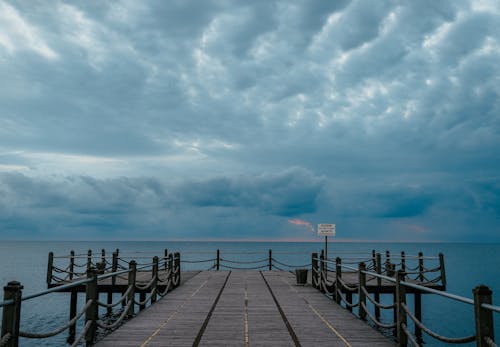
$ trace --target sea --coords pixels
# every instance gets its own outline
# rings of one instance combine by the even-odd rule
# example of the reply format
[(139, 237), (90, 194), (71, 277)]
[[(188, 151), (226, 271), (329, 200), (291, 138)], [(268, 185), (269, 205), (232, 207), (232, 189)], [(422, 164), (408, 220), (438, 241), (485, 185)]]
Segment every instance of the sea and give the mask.
[[(0, 241), (0, 284), (4, 285), (13, 280), (19, 281), (24, 286), (23, 295), (28, 295), (46, 290), (46, 275), (48, 252), (54, 252), (55, 256), (66, 256), (73, 250), (78, 254), (86, 254), (89, 249), (99, 256), (104, 248), (108, 255), (119, 248), (121, 256), (148, 259), (154, 255), (162, 256), (165, 249), (180, 252), (182, 260), (191, 261), (208, 261), (197, 263), (182, 263), (182, 270), (208, 269), (212, 265), (218, 248), (222, 258), (231, 261), (246, 261), (267, 259), (270, 248), (275, 259), (285, 264), (302, 266), (311, 262), (311, 253), (320, 251), (325, 245), (321, 242), (228, 242), (145, 241)], [(409, 256), (423, 252), (425, 256), (433, 257), (443, 252), (445, 260), (448, 292), (472, 299), (472, 289), (479, 284), (487, 285), (493, 292), (493, 302), (500, 304), (500, 255), (500, 244), (470, 243), (397, 243), (365, 242), (328, 242), (328, 257), (352, 258), (352, 262), (371, 258), (372, 249), (385, 255), (387, 249), (394, 257), (403, 251)], [(424, 295), (422, 300), (423, 304), (423, 323), (441, 335), (452, 337), (474, 335), (474, 319), (472, 306), (435, 295)], [(68, 293), (53, 293), (23, 302), (21, 313), (21, 330), (28, 332), (47, 332), (63, 325), (68, 321), (70, 297)], [(51, 338), (38, 340), (21, 338), (19, 346), (66, 346), (67, 331)], [(450, 345), (437, 342), (424, 334), (425, 346), (439, 346)], [(494, 314), (496, 333), (500, 337), (500, 314)], [(389, 323), (392, 318), (392, 312), (383, 312), (382, 319)], [(82, 293), (79, 298), (79, 307), (83, 305), (84, 297)], [(436, 263), (434, 259), (429, 259), (429, 267)], [(393, 298), (383, 294), (384, 302)], [(83, 324), (80, 320), (77, 333)], [(224, 263), (230, 265), (237, 266), (237, 263)], [(55, 260), (65, 262), (63, 257)], [(475, 346), (474, 342), (464, 346)]]

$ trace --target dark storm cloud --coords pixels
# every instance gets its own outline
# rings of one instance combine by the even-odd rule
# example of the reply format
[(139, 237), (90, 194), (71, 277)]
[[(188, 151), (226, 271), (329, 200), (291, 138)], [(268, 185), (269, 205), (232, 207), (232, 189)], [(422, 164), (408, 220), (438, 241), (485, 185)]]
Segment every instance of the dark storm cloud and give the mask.
[[(177, 238), (185, 236), (184, 231), (176, 228), (169, 229), (168, 225), (178, 225), (184, 214), (190, 215), (194, 212), (200, 218), (206, 218), (204, 228), (213, 233), (226, 232), (233, 223), (234, 215), (244, 220), (288, 217), (303, 213), (314, 213), (316, 209), (316, 200), (324, 183), (322, 177), (317, 177), (304, 170), (292, 169), (284, 172), (255, 177), (221, 178), (204, 181), (186, 181), (176, 185), (168, 184), (157, 179), (147, 178), (120, 178), (100, 180), (84, 176), (54, 177), (47, 179), (35, 179), (16, 173), (5, 173), (0, 175), (0, 205), (2, 212), (0, 227), (6, 235), (11, 237), (36, 235), (40, 237), (66, 234), (73, 238), (74, 232), (83, 230), (92, 235), (97, 232), (111, 233), (115, 235), (120, 232), (136, 231), (148, 233), (162, 233), (163, 237)], [(223, 217), (220, 221), (213, 221), (211, 215)], [(186, 222), (186, 226), (193, 225), (192, 221)]]
[(2, 177), (1, 217), (6, 230), (14, 230), (18, 224), (26, 230), (73, 229), (95, 230), (89, 237), (99, 238), (99, 225), (110, 233), (148, 226), (144, 237), (154, 237), (165, 225), (172, 230), (204, 229), (207, 236), (229, 236), (229, 230), (246, 224), (249, 230), (280, 229), (287, 218), (306, 218), (313, 222), (338, 221), (357, 238), (371, 238), (367, 225), (389, 238), (401, 231), (427, 239), (451, 238), (449, 229), (461, 230), (457, 238), (473, 239), (472, 226), (480, 226), (491, 240), (497, 237), (500, 130), (500, 33), (500, 7), (496, 1), (417, 1), (405, 3), (390, 1), (252, 1), (137, 1), (109, 2), (87, 1), (34, 3), (11, 1), (0, 3), (0, 171), (18, 173)]

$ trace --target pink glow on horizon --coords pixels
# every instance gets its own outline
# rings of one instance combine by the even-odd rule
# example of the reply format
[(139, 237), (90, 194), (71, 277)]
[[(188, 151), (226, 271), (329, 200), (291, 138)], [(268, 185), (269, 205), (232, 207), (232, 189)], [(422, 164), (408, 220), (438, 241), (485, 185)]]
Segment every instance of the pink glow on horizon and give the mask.
[(291, 218), (293, 219), (289, 219), (288, 222), (295, 225), (301, 225), (307, 227), (310, 231), (314, 232), (314, 228), (312, 224), (310, 222), (306, 221), (296, 218)]

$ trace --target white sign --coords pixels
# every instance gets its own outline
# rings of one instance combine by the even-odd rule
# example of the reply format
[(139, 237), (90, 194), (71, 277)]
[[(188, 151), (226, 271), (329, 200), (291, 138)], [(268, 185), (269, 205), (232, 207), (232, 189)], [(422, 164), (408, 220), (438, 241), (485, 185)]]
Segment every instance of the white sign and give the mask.
[(318, 224), (317, 228), (318, 236), (335, 236), (336, 232), (336, 225), (334, 224)]

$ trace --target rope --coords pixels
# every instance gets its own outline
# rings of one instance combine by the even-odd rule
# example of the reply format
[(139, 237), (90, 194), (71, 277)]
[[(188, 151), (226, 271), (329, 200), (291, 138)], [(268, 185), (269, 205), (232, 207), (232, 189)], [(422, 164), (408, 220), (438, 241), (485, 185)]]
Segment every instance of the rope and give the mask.
[(116, 306), (125, 300), (132, 289), (132, 286), (128, 286), (127, 290), (126, 291), (120, 298), (117, 302), (110, 304), (104, 303), (100, 301), (97, 301), (97, 304), (100, 306), (108, 308), (111, 308)]
[(175, 287), (179, 285), (180, 278), (179, 274), (180, 270), (178, 266), (177, 268), (174, 269), (174, 273), (172, 281), (173, 286)]
[(350, 286), (345, 283), (347, 282), (344, 282), (340, 277), (338, 278), (340, 285), (341, 283), (341, 286), (345, 288), (348, 291), (352, 292), (356, 292), (358, 291), (358, 287), (357, 286), (355, 287)]
[(3, 336), (2, 337), (0, 340), (0, 347), (1, 347), (5, 346), (10, 339), (12, 335), (10, 334), (12, 333), (8, 333)]
[(417, 319), (410, 311), (406, 305), (402, 302), (402, 306), (404, 310), (417, 326), (421, 329), (427, 334), (432, 337), (443, 342), (456, 344), (473, 342), (477, 336), (473, 335), (465, 337), (455, 338), (446, 337), (438, 334), (434, 332), (422, 324), (422, 322)]
[(217, 259), (215, 258), (211, 258), (213, 259), (201, 260), (181, 260), (181, 262), (186, 263), (201, 263), (214, 261)]
[(171, 279), (169, 279), (167, 283), (164, 291), (162, 292), (159, 291), (157, 292), (160, 297), (164, 297), (168, 292), (171, 286)]
[(266, 268), (269, 266), (267, 265), (268, 264), (257, 267), (241, 267), (227, 266), (223, 264), (220, 264), (221, 267), (229, 269), (244, 270), (255, 270), (265, 268)]
[(79, 345), (82, 340), (86, 335), (92, 324), (92, 321), (90, 320), (88, 321), (87, 321), (83, 329), (74, 342), (71, 346), (71, 347), (75, 347)]
[(157, 278), (160, 283), (162, 283), (169, 280), (172, 273), (172, 271), (170, 268), (167, 273), (166, 272), (165, 276), (163, 280), (159, 275)]
[(436, 272), (441, 271), (441, 267), (439, 265), (438, 267), (430, 269), (425, 269), (425, 267), (423, 272)]
[(408, 339), (409, 339), (413, 346), (419, 347), (421, 346), (415, 339), (408, 329), (406, 325), (407, 324), (402, 323), (401, 326), (401, 327), (406, 335)]
[(277, 266), (273, 264), (272, 263), (272, 268), (274, 268), (280, 271), (288, 272), (292, 274), (292, 275), (295, 273), (291, 270), (287, 270)]
[(133, 301), (129, 301), (123, 311), (119, 318), (113, 323), (109, 325), (106, 324), (101, 321), (100, 320), (96, 321), (97, 326), (103, 329), (108, 330), (113, 329), (119, 325), (123, 320), (126, 316), (131, 305), (132, 305)]
[(281, 262), (274, 258), (272, 258), (272, 261), (284, 266), (298, 268), (310, 267), (312, 265), (311, 263), (300, 265), (292, 265)]
[(348, 302), (343, 296), (341, 291), (339, 290), (337, 290), (337, 294), (338, 293), (341, 300), (343, 302), (349, 307), (354, 308), (358, 306), (359, 306), (359, 302), (355, 304)]
[(489, 347), (498, 347), (496, 343), (488, 336), (486, 336), (485, 338), (484, 336), (485, 341)]
[(391, 328), (395, 328), (397, 323), (387, 324), (382, 323), (375, 318), (369, 311), (366, 306), (363, 302), (361, 302), (361, 306), (364, 310), (369, 318), (378, 326), (384, 328), (390, 329)]
[(62, 332), (69, 328), (71, 326), (75, 324), (78, 319), (82, 316), (91, 305), (93, 302), (93, 300), (89, 300), (78, 314), (65, 325), (53, 331), (44, 333), (31, 333), (27, 332), (19, 331), (19, 335), (20, 337), (29, 338), (46, 338), (51, 337), (57, 335)]
[(74, 266), (77, 267), (85, 267), (88, 265), (86, 263), (82, 264), (80, 264), (74, 263)]
[(152, 296), (156, 291), (156, 288), (154, 288), (146, 298), (142, 301), (133, 300), (135, 304), (140, 306), (145, 305), (146, 305), (149, 300), (150, 302), (150, 300)]
[[(221, 257), (220, 261), (224, 261), (229, 263), (244, 264), (250, 264), (254, 263), (267, 262), (268, 260), (268, 258), (260, 259), (262, 260), (250, 261), (242, 261), (230, 260), (222, 258)], [(214, 260), (216, 260), (215, 258)]]
[(135, 287), (140, 290), (144, 290), (149, 288), (153, 283), (155, 279), (153, 276), (150, 281), (146, 284), (144, 285), (140, 285), (136, 283)]
[(383, 309), (392, 309), (396, 307), (396, 304), (388, 305), (383, 305), (378, 302), (374, 299), (373, 299), (366, 289), (365, 287), (361, 287), (363, 292), (364, 292), (366, 298), (368, 298), (370, 302), (371, 302), (376, 306)]

